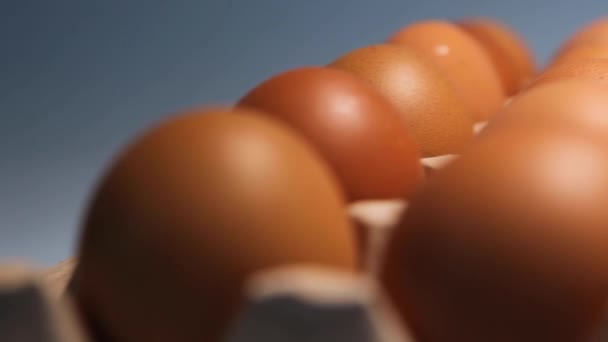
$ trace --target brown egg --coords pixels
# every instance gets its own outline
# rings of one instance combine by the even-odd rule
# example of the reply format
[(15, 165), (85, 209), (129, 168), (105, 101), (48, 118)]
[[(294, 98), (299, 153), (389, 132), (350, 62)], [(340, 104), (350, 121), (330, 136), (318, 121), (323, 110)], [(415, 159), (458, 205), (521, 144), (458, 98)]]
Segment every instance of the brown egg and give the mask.
[(305, 136), (321, 153), (333, 168), (340, 179), (350, 201), (366, 199), (384, 199), (408, 197), (424, 178), (424, 173), (419, 161), (420, 156), (416, 146), (401, 121), (399, 112), (391, 103), (369, 85), (350, 74), (342, 71), (317, 67), (306, 67), (288, 71), (275, 76), (263, 82), (244, 96), (238, 105), (259, 109), (286, 123)]
[(575, 80), (596, 81), (605, 83), (608, 82), (608, 59), (599, 59), (582, 59), (568, 60), (558, 64), (551, 68), (550, 68), (543, 73), (529, 85), (527, 89), (543, 84), (563, 80), (567, 80), (571, 79)]
[(421, 51), (425, 56), (438, 65), (453, 83), (465, 103), (474, 115), (476, 121), (486, 121), (502, 106), (505, 96), (500, 77), (488, 54), (480, 43), (456, 25), (442, 21), (423, 21), (407, 26), (393, 35), (389, 40), (390, 43), (408, 45)]
[(608, 59), (608, 43), (591, 43), (574, 47), (564, 52), (555, 58), (551, 63), (550, 68), (558, 64), (563, 62), (572, 60), (589, 59)]
[(547, 83), (534, 88), (522, 94), (516, 98), (486, 126), (480, 134), (481, 138), (499, 131), (529, 130), (533, 132), (542, 129), (580, 134), (586, 137), (600, 139), (608, 142), (608, 84), (581, 80), (567, 80)]
[(506, 132), (489, 136), (472, 146), (469, 151), (430, 178), (425, 188), (410, 203), (408, 210), (389, 243), (382, 280), (401, 317), (406, 320), (419, 340), (428, 342), (451, 341), (535, 342), (542, 341), (567, 342), (589, 340), (605, 317), (608, 298), (608, 154), (606, 146), (589, 141), (578, 135), (559, 134), (540, 130), (533, 134)]
[(87, 316), (113, 341), (219, 341), (240, 306), (243, 284), (251, 274), (261, 270), (295, 264), (323, 266), (347, 271), (356, 271), (355, 240), (340, 189), (330, 170), (312, 147), (286, 127), (260, 115), (242, 110), (215, 109), (182, 114), (166, 121), (140, 137), (115, 161), (98, 188), (86, 216), (80, 247), (80, 263), (78, 267), (76, 297)]
[(495, 68), (499, 73), (502, 83), (507, 95), (513, 95), (519, 91), (533, 76), (535, 72), (535, 61), (530, 49), (523, 38), (515, 31), (506, 25), (493, 19), (487, 18), (470, 18), (460, 22), (459, 26), (467, 32), (479, 42), (486, 50), (491, 58)]
[(608, 18), (602, 17), (594, 20), (581, 27), (571, 36), (565, 41), (556, 54), (557, 57), (571, 49), (588, 44), (608, 43)]
[(330, 67), (347, 71), (367, 81), (388, 98), (400, 111), (403, 120), (416, 141), (423, 157), (428, 157), (459, 153), (473, 138), (473, 119), (449, 82), (437, 67), (412, 48), (396, 45), (383, 44), (364, 47), (350, 52), (331, 63)]

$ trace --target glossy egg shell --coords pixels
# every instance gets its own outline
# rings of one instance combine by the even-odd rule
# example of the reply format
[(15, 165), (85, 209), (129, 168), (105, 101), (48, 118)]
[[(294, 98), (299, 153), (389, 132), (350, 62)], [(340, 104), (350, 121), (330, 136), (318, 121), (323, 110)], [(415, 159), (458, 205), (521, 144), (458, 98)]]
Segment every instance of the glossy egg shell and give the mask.
[(488, 124), (480, 134), (479, 139), (499, 131), (529, 131), (534, 135), (534, 131), (545, 130), (577, 134), (589, 139), (608, 142), (608, 84), (598, 82), (579, 80), (566, 80), (547, 83), (534, 88), (522, 94), (516, 98)]
[(417, 143), (423, 157), (429, 157), (458, 153), (473, 139), (473, 118), (448, 80), (432, 62), (426, 60), (424, 55), (409, 47), (386, 44), (380, 44), (360, 48), (347, 53), (329, 64), (330, 67), (347, 71), (370, 83), (399, 109), (403, 121)]
[(591, 59), (608, 59), (608, 42), (606, 43), (592, 43), (580, 45), (567, 50), (558, 56), (554, 59), (549, 67), (550, 68), (558, 64), (563, 62), (572, 60)]
[(291, 70), (278, 74), (263, 82), (249, 92), (239, 101), (238, 106), (258, 109), (287, 124), (305, 137), (316, 147), (334, 169), (344, 188), (350, 201), (369, 199), (384, 199), (408, 197), (424, 179), (423, 169), (419, 161), (420, 155), (414, 141), (401, 121), (398, 109), (367, 83), (346, 72), (322, 67), (305, 67)]
[(456, 25), (447, 21), (426, 21), (416, 22), (407, 26), (394, 34), (388, 41), (390, 43), (407, 45), (419, 50), (430, 60), (438, 65), (445, 74), (452, 82), (464, 102), (472, 112), (476, 121), (485, 121), (492, 117), (501, 106), (506, 96), (500, 76), (489, 55), (480, 43)]
[(608, 17), (599, 17), (583, 25), (568, 38), (562, 45), (556, 54), (557, 57), (571, 49), (588, 44), (608, 43)]
[(605, 318), (608, 290), (608, 150), (602, 145), (579, 136), (539, 130), (532, 134), (528, 132), (495, 134), (477, 142), (466, 153), (430, 178), (426, 186), (411, 202), (406, 214), (394, 233), (388, 248), (382, 279), (389, 296), (404, 319), (422, 341), (494, 341), (498, 342), (585, 341), (594, 335)]
[(487, 18), (470, 18), (457, 23), (459, 26), (481, 43), (490, 56), (495, 67), (498, 71), (507, 95), (514, 95), (534, 76), (536, 67), (533, 53), (521, 35), (520, 35), (512, 28), (503, 23), (493, 19)]
[(594, 59), (577, 59), (567, 60), (562, 63), (559, 63), (545, 71), (536, 79), (528, 85), (527, 89), (530, 89), (539, 85), (557, 81), (568, 80), (598, 81), (604, 83), (608, 82), (608, 59), (592, 58)]
[(113, 163), (97, 189), (85, 217), (79, 251), (79, 264), (76, 274), (76, 297), (82, 312), (113, 340), (128, 341), (215, 341), (224, 335), (243, 299), (242, 286), (250, 275), (261, 270), (292, 265), (315, 265), (354, 272), (357, 266), (354, 234), (346, 213), (343, 195), (331, 171), (312, 147), (288, 128), (257, 113), (219, 108), (183, 113), (168, 119), (136, 139)]

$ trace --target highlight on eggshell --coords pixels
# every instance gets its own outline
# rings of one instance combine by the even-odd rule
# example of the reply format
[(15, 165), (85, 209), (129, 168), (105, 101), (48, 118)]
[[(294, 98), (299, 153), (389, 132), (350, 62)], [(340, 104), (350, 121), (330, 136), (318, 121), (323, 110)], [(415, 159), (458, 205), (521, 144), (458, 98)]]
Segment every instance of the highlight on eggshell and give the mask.
[(608, 151), (605, 145), (588, 139), (583, 135), (539, 129), (534, 131), (500, 131), (476, 142), (463, 155), (430, 178), (424, 188), (409, 203), (408, 209), (391, 236), (385, 255), (381, 276), (382, 283), (405, 325), (409, 326), (418, 341), (587, 341), (599, 334), (605, 321), (608, 295), (608, 216), (606, 209), (608, 198)]
[(505, 23), (492, 18), (482, 17), (474, 17), (456, 21), (457, 25), (468, 33), (480, 43), (488, 53), (493, 63), (501, 78), (503, 86), (508, 96), (514, 95), (533, 78), (536, 72), (536, 64), (533, 53), (525, 40), (514, 28), (510, 27)]
[(449, 79), (468, 109), (472, 112), (475, 121), (485, 121), (492, 117), (500, 108), (506, 96), (506, 92), (504, 88), (498, 71), (495, 67), (489, 54), (480, 43), (465, 31), (456, 25), (446, 21), (433, 20), (415, 22), (406, 26), (392, 35), (388, 40), (389, 43), (409, 46), (421, 52), (427, 58), (438, 66)]
[(238, 106), (262, 110), (268, 115), (285, 123), (303, 135), (325, 158), (336, 173), (347, 194), (349, 201), (380, 199), (399, 199), (409, 197), (424, 180), (423, 170), (419, 162), (420, 154), (413, 137), (402, 122), (398, 108), (366, 82), (345, 71), (320, 67), (305, 67), (294, 69), (275, 75), (256, 86), (239, 101)]
[(473, 120), (471, 114), (448, 80), (437, 67), (422, 54), (411, 48), (403, 46), (386, 44), (377, 44), (356, 49), (339, 57), (328, 65), (332, 69), (344, 70), (368, 82), (398, 108), (402, 120), (416, 142), (423, 158), (459, 153), (473, 138)]
[(353, 228), (346, 214), (345, 198), (336, 178), (317, 151), (303, 138), (287, 126), (260, 113), (247, 109), (216, 108), (195, 110), (178, 114), (149, 129), (131, 143), (110, 166), (93, 195), (85, 216), (79, 247), (79, 262), (75, 277), (75, 298), (86, 319), (111, 340), (132, 341), (218, 341), (226, 335), (244, 300), (243, 285), (251, 275), (264, 270), (287, 266), (317, 266), (352, 273), (358, 272), (359, 264)]

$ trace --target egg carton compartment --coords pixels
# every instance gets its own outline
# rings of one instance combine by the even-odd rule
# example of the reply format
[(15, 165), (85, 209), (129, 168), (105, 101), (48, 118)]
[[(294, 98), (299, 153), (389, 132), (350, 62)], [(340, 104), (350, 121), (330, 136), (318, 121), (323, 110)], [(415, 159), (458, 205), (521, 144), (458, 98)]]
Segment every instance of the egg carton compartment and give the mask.
[[(374, 275), (378, 272), (384, 244), (392, 228), (407, 207), (404, 201), (368, 201), (355, 203), (349, 207), (349, 214), (364, 233), (366, 257), (364, 267), (366, 271), (359, 275), (347, 274), (319, 268), (294, 266), (261, 272), (250, 277), (244, 288), (246, 300), (241, 311), (237, 316), (225, 340), (229, 342), (298, 342), (303, 341), (408, 342), (414, 341), (405, 327), (401, 326), (392, 309), (375, 282)], [(76, 310), (71, 298), (70, 281), (77, 265), (77, 258), (72, 258), (42, 272), (26, 267), (14, 272), (15, 267), (0, 267), (0, 342), (25, 342), (29, 341), (50, 342), (60, 341), (75, 342), (95, 341), (95, 337), (87, 335), (81, 322), (77, 319)]]
[[(405, 329), (398, 324), (392, 310), (380, 296), (376, 286), (370, 278), (362, 275), (343, 274), (330, 270), (294, 266), (288, 268), (266, 271), (252, 276), (245, 287), (246, 300), (241, 311), (237, 316), (224, 340), (228, 342), (279, 342), (328, 341), (379, 342), (383, 341), (398, 342), (412, 342), (411, 338)], [(67, 269), (62, 279), (56, 278), (46, 282), (30, 280), (13, 287), (4, 282), (0, 286), (0, 340), (4, 342), (25, 342), (29, 341), (48, 342), (83, 342), (96, 340), (95, 336), (87, 336), (76, 318), (76, 310), (71, 304), (69, 291), (58, 296), (52, 289), (58, 286), (63, 287), (68, 283), (71, 272)]]
[(311, 341), (350, 341), (359, 342), (384, 341), (407, 342), (411, 341), (405, 332), (390, 315), (386, 308), (381, 305), (373, 282), (364, 277), (321, 270), (294, 267), (281, 270), (266, 272), (252, 278), (247, 287), (248, 302), (233, 326), (227, 342), (292, 341), (296, 342)]

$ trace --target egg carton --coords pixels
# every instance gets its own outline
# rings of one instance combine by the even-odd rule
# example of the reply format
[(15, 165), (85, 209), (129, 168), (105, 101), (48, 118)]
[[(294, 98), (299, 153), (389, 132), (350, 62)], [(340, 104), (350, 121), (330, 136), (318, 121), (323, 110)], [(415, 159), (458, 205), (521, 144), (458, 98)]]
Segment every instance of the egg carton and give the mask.
[[(227, 334), (226, 342), (307, 342), (311, 341), (394, 342), (413, 342), (408, 330), (400, 325), (392, 309), (374, 281), (374, 276), (377, 272), (382, 248), (390, 229), (407, 206), (403, 201), (372, 201), (353, 204), (348, 212), (364, 231), (368, 258), (364, 264), (368, 271), (360, 275), (346, 274), (320, 268), (292, 266), (261, 272), (250, 277), (244, 287), (246, 301)], [(40, 272), (30, 267), (0, 266), (0, 342), (80, 342), (95, 341), (95, 336), (89, 336), (77, 318), (76, 311), (71, 299), (70, 280), (77, 265), (76, 259), (69, 259), (47, 270)]]
[[(330, 342), (338, 341), (361, 342), (415, 342), (407, 327), (401, 324), (389, 302), (384, 296), (375, 281), (381, 265), (382, 253), (391, 231), (407, 208), (407, 202), (399, 200), (359, 201), (349, 206), (348, 211), (360, 232), (364, 242), (365, 257), (364, 264), (365, 271), (362, 275), (342, 274), (333, 270), (295, 266), (261, 272), (250, 277), (245, 286), (245, 303), (225, 338), (227, 342)], [(95, 342), (95, 337), (90, 335), (79, 320), (70, 293), (70, 281), (78, 260), (72, 258), (42, 272), (28, 266), (0, 266), (0, 342)], [(458, 155), (445, 155), (420, 160), (428, 174), (444, 166), (455, 159)], [(476, 133), (483, 129), (485, 122), (474, 127)]]
[(56, 279), (49, 278), (43, 273), (38, 272), (28, 266), (11, 264), (0, 266), (0, 341), (13, 342), (90, 342), (76, 315), (73, 304), (68, 296), (60, 296), (60, 284), (64, 283), (64, 279), (69, 277), (70, 272), (62, 273), (60, 277)]

